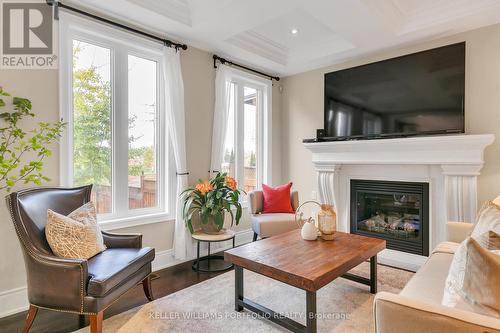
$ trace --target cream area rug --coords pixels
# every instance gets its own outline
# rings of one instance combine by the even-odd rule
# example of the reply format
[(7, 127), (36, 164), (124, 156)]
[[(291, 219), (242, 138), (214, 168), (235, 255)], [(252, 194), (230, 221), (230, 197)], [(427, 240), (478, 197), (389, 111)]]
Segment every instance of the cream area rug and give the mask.
[[(133, 309), (105, 320), (103, 329), (104, 333), (149, 333), (172, 332), (239, 332), (290, 332), (247, 310), (237, 314), (234, 309), (234, 270), (149, 303), (139, 308)], [(369, 293), (369, 287), (342, 278), (338, 278), (317, 292), (318, 332), (374, 332), (372, 308), (374, 296)], [(287, 285), (251, 272), (244, 269), (244, 296), (275, 311), (288, 315), (298, 322), (305, 323), (305, 291)], [(398, 293), (410, 279), (413, 273), (397, 269), (378, 265), (378, 290)], [(369, 263), (363, 263), (350, 272), (368, 277)], [(88, 332), (88, 328), (77, 331), (79, 333)]]

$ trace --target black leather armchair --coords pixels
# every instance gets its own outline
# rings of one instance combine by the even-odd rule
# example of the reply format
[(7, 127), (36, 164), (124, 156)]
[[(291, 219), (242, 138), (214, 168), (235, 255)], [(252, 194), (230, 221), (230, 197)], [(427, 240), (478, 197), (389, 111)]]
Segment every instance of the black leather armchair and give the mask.
[(40, 307), (62, 312), (76, 313), (90, 316), (91, 333), (101, 333), (102, 329), (103, 311), (124, 293), (142, 281), (145, 294), (149, 301), (153, 300), (150, 276), (152, 262), (155, 256), (154, 248), (142, 247), (142, 234), (114, 234), (103, 231), (103, 237), (107, 250), (89, 259), (70, 259), (58, 257), (53, 254), (45, 238), (45, 226), (47, 222), (47, 208), (66, 215), (89, 201), (92, 185), (74, 188), (33, 188), (10, 194), (6, 198), (12, 219), (23, 251), (27, 275), (28, 296), (30, 305), (23, 332), (28, 332)]

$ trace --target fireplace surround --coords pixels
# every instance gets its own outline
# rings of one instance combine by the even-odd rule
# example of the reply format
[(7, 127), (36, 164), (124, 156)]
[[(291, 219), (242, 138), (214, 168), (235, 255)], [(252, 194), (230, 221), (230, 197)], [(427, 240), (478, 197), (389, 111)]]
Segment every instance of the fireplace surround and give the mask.
[[(440, 242), (446, 240), (446, 221), (474, 222), (477, 211), (477, 178), (484, 163), (484, 151), (496, 138), (491, 134), (481, 134), (479, 135), (453, 135), (357, 141), (326, 142), (304, 143), (305, 148), (311, 152), (312, 162), (317, 174), (317, 188), (320, 202), (335, 205), (337, 212), (337, 227), (340, 231), (351, 232), (350, 223), (351, 208), (350, 203), (351, 194), (350, 181), (355, 179), (425, 183), (429, 185), (429, 212), (428, 227), (429, 241), (425, 253), (429, 253)], [(379, 261), (391, 265), (412, 270), (418, 269), (426, 260), (426, 256), (392, 249), (387, 249), (379, 254)]]

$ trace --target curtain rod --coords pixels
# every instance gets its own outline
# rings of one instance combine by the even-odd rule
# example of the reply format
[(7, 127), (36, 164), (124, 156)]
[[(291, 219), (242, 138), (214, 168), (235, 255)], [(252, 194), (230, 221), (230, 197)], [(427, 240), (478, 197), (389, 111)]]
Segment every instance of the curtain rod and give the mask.
[(175, 48), (176, 50), (180, 49), (185, 50), (188, 48), (186, 44), (182, 44), (174, 42), (170, 40), (163, 38), (157, 36), (134, 28), (117, 22), (112, 21), (108, 19), (65, 4), (59, 1), (55, 0), (46, 0), (46, 3), (50, 6), (54, 6), (54, 17), (57, 21), (59, 18), (58, 14), (59, 8), (65, 9), (90, 18), (122, 29), (128, 31), (135, 33), (160, 42), (164, 44), (165, 46)]
[(280, 77), (276, 76), (273, 76), (259, 71), (233, 62), (226, 59), (218, 56), (214, 54), (213, 56), (214, 64), (214, 68), (218, 68), (216, 62), (218, 61), (222, 64), (226, 64), (244, 69), (245, 70), (255, 73), (268, 78), (272, 80), (280, 81)]

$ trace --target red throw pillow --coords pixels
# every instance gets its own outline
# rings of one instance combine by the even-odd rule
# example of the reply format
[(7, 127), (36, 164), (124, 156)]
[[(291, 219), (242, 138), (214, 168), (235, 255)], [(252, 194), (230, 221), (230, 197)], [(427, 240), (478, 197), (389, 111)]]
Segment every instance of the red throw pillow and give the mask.
[(292, 181), (287, 184), (281, 185), (274, 188), (268, 186), (264, 184), (262, 186), (264, 203), (263, 204), (263, 209), (262, 213), (294, 213), (291, 203), (290, 191), (292, 186)]

